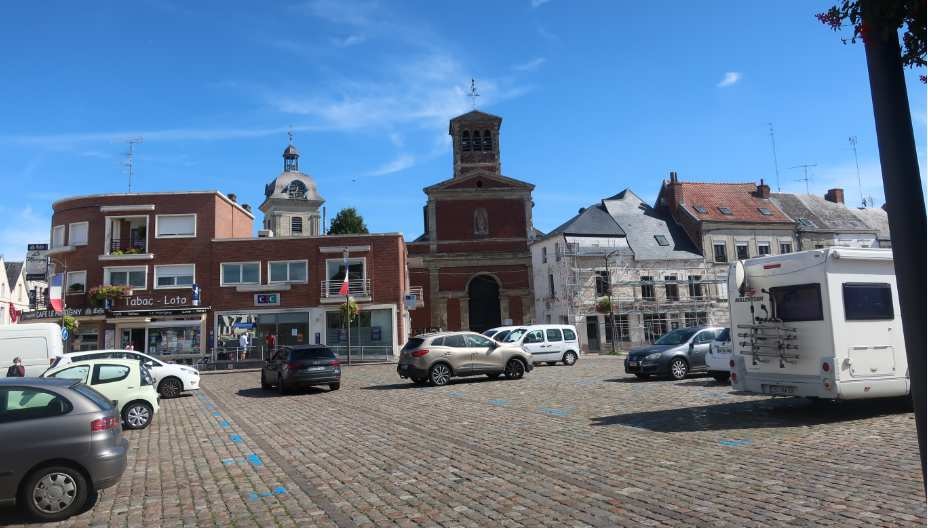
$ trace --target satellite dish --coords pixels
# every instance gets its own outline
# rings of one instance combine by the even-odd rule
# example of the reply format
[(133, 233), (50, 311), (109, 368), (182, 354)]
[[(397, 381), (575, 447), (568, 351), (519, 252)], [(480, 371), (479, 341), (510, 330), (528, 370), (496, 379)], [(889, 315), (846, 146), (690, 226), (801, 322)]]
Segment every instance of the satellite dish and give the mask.
[(742, 261), (736, 261), (730, 266), (728, 278), (728, 285), (729, 293), (736, 292), (741, 296), (744, 296), (745, 292), (745, 273)]

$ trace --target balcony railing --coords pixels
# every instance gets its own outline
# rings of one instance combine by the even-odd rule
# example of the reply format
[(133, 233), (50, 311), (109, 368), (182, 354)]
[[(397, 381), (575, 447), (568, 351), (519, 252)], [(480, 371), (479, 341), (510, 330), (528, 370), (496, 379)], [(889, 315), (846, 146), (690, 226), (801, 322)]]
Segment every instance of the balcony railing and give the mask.
[[(351, 279), (348, 283), (348, 295), (357, 298), (371, 298), (371, 279)], [(343, 281), (339, 280), (325, 280), (321, 282), (321, 288), (322, 298), (344, 298), (345, 294), (340, 293)]]
[(411, 286), (409, 289), (409, 293), (416, 296), (416, 308), (424, 307), (424, 291), (422, 286)]
[(124, 238), (115, 238), (110, 241), (110, 246), (109, 248), (110, 254), (117, 253), (128, 253), (132, 254), (137, 253), (145, 253), (146, 249), (146, 242), (144, 238), (138, 238), (126, 237)]

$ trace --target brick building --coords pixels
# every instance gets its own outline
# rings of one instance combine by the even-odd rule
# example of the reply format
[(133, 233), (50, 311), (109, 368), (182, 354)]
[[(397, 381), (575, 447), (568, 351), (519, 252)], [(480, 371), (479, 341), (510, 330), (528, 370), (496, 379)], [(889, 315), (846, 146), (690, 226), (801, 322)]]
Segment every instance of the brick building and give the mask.
[[(407, 288), (406, 247), (399, 233), (327, 236), (313, 235), (255, 238), (252, 209), (217, 191), (197, 192), (107, 194), (66, 198), (53, 203), (51, 256), (58, 271), (65, 269), (66, 314), (77, 317), (80, 327), (71, 349), (120, 348), (129, 346), (156, 355), (207, 355), (215, 348), (238, 346), (240, 335), (248, 334), (257, 351), (266, 344), (266, 337), (273, 334), (277, 345), (324, 343), (337, 348), (348, 343), (339, 308), (346, 298), (338, 294), (345, 272), (347, 258), (350, 294), (360, 306), (360, 317), (352, 323), (351, 340), (354, 355), (362, 345), (367, 353), (392, 357), (408, 335), (408, 315), (403, 304)], [(275, 203), (268, 213), (278, 223), (281, 211), (304, 212), (308, 234), (319, 231), (313, 213), (319, 196), (308, 176), (290, 174), (282, 187), (297, 180), (313, 193), (292, 194)], [(94, 286), (123, 286), (132, 293), (110, 297), (108, 301), (92, 296)], [(61, 313), (37, 311), (24, 314), (26, 321), (58, 319)], [(269, 196), (280, 191), (269, 187)], [(303, 199), (308, 205), (294, 204)]]
[(413, 331), (432, 329), (468, 329), (480, 331), (506, 323), (520, 324), (530, 322), (534, 313), (531, 289), (531, 257), (528, 246), (535, 234), (532, 223), (532, 184), (501, 175), (500, 117), (475, 110), (452, 119), (448, 128), (453, 140), (453, 177), (423, 189), (428, 197), (424, 212), (424, 235), (407, 244), (409, 251), (410, 282), (414, 290), (422, 293), (422, 304), (411, 313)]

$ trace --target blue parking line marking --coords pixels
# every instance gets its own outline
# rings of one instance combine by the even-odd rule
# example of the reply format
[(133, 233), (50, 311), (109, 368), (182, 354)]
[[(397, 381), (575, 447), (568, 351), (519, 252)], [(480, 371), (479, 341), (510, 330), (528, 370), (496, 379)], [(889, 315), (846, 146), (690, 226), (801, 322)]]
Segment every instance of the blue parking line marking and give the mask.
[(216, 411), (211, 414), (215, 417), (219, 417), (222, 415), (217, 411)]
[(262, 460), (257, 454), (253, 453), (247, 455), (246, 460), (255, 466), (259, 466), (263, 465), (263, 461)]
[(230, 428), (230, 425), (228, 421), (224, 420), (223, 420), (219, 422), (219, 426), (222, 428)]
[(247, 499), (250, 501), (255, 501), (261, 498), (270, 497), (274, 495), (282, 495), (287, 493), (286, 488), (279, 486), (274, 488), (271, 492), (249, 492), (247, 495)]
[(570, 415), (570, 411), (558, 408), (547, 408), (543, 407), (539, 409), (542, 413), (554, 416), (565, 417)]
[(503, 406), (507, 405), (510, 401), (503, 399), (491, 399), (487, 401), (490, 404), (499, 406)]
[(731, 447), (742, 447), (751, 444), (751, 440), (747, 439), (728, 439), (719, 441), (719, 444), (724, 446)]
[(451, 397), (463, 397), (464, 395), (464, 393), (459, 391), (453, 391), (448, 393), (448, 395)]
[(235, 443), (243, 443), (243, 440), (240, 435), (236, 434), (232, 434), (228, 436), (230, 440)]
[(232, 465), (235, 463), (235, 459), (233, 458), (225, 458), (221, 460), (224, 465)]
[(287, 490), (283, 487), (279, 486), (274, 488), (273, 492), (275, 495), (286, 494)]

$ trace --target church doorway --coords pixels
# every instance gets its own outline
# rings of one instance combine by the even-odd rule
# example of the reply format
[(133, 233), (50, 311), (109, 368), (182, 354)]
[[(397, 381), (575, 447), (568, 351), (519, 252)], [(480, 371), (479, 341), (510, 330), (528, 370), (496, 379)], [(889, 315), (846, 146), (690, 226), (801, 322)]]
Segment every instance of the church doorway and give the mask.
[(473, 278), (470, 282), (468, 287), (469, 307), (469, 327), (471, 331), (481, 332), (501, 325), (501, 319), (499, 293), (499, 285), (495, 279), (487, 275), (480, 275)]

